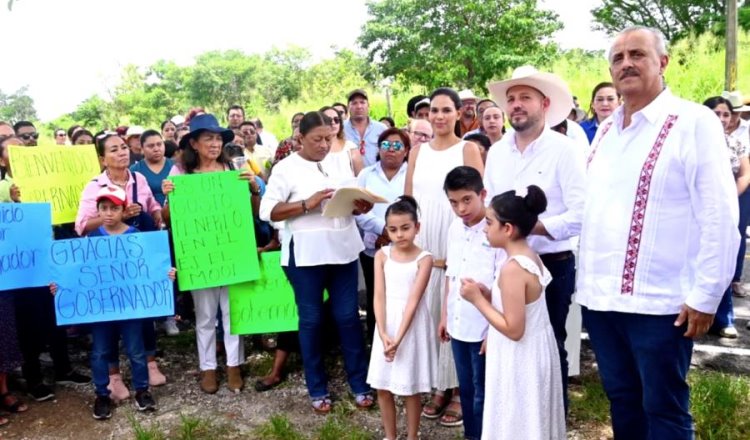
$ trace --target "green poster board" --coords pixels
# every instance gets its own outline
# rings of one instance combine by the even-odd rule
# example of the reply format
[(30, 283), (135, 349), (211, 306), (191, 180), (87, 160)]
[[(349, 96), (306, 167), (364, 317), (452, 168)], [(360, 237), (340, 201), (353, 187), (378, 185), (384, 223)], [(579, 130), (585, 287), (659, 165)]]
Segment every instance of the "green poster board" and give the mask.
[[(260, 264), (261, 277), (256, 281), (229, 286), (230, 318), (230, 330), (232, 334), (248, 334), (273, 333), (298, 330), (298, 317), (293, 288), (286, 277), (280, 264), (280, 251), (262, 253)], [(323, 291), (323, 302), (328, 301), (328, 293)]]
[(176, 188), (169, 195), (169, 205), (179, 287), (183, 291), (230, 285), (258, 279), (260, 275), (255, 238), (249, 187), (247, 182), (238, 178), (238, 171), (228, 171), (176, 176), (171, 177)]
[(260, 270), (261, 274), (260, 279), (251, 282), (233, 285), (229, 286), (230, 318), (231, 334), (247, 334), (272, 333), (298, 330), (298, 317), (293, 288), (286, 277), (280, 264), (280, 251), (261, 253)]

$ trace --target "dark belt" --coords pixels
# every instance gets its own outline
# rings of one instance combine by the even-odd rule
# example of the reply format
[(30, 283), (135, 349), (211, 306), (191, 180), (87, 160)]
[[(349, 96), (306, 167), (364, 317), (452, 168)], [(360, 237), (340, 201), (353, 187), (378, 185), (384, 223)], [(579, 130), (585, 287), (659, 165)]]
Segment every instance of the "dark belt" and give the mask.
[(557, 262), (567, 260), (574, 257), (573, 251), (563, 251), (561, 252), (544, 254), (540, 256), (542, 262), (546, 264), (550, 262)]

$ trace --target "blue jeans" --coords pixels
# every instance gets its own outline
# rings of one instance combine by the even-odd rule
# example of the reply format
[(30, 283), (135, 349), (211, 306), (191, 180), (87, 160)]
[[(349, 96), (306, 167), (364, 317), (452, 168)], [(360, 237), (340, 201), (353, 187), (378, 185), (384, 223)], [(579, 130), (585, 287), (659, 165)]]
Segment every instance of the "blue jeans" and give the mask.
[(111, 392), (106, 388), (109, 384), (109, 360), (116, 357), (119, 350), (117, 343), (111, 342), (117, 340), (117, 334), (120, 334), (131, 365), (132, 380), (133, 388), (137, 391), (148, 390), (148, 372), (143, 340), (143, 325), (142, 320), (125, 320), (91, 324), (91, 332), (93, 340), (91, 358), (91, 367), (96, 396), (108, 396)]
[(451, 345), (458, 378), (465, 439), (479, 440), (482, 432), (482, 421), (484, 406), (485, 374), (485, 355), (479, 355), (482, 342), (463, 342), (451, 337)]
[(737, 283), (741, 279), (744, 266), (744, 261), (746, 249), (746, 230), (750, 221), (750, 190), (747, 190), (739, 196), (739, 230), (741, 238), (739, 252), (738, 252), (736, 268), (733, 281)]
[(357, 395), (370, 392), (371, 388), (366, 383), (367, 367), (367, 359), (358, 312), (358, 260), (345, 264), (297, 267), (294, 262), (293, 242), (290, 246), (289, 264), (283, 268), (294, 290), (299, 319), (299, 337), (306, 383), (310, 397), (314, 399), (328, 396), (327, 381), (323, 360), (323, 334), (324, 320), (323, 291), (327, 290), (329, 295), (332, 315), (338, 331), (348, 382), (353, 393)]
[[(147, 319), (138, 320), (142, 323), (143, 333), (143, 344), (145, 353), (147, 357), (156, 355), (156, 332), (153, 318), (145, 318)], [(110, 354), (108, 361), (111, 368), (119, 368), (119, 350), (113, 350)], [(111, 334), (113, 347), (119, 347), (119, 338), (120, 340), (119, 333), (115, 332)]]
[(555, 261), (548, 261), (542, 254), (541, 258), (553, 278), (546, 288), (545, 296), (548, 313), (555, 337), (560, 358), (564, 403), (566, 414), (568, 409), (568, 367), (567, 352), (565, 348), (565, 342), (567, 337), (566, 324), (572, 297), (575, 290), (575, 259), (572, 255), (567, 259)]
[(594, 311), (582, 307), (583, 322), (588, 331), (598, 365), (604, 389), (609, 399), (613, 430), (615, 439), (668, 439), (672, 440), (693, 439), (694, 434), (692, 418), (689, 412), (689, 389), (686, 379), (692, 353), (693, 341), (683, 336), (688, 324), (678, 327), (673, 325), (677, 315), (650, 315)]

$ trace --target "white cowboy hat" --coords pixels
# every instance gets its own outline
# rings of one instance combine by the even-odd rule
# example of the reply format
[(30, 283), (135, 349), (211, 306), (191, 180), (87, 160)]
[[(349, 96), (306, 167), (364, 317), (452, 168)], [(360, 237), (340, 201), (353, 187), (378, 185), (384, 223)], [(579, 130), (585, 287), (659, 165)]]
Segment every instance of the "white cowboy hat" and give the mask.
[(744, 105), (744, 102), (742, 94), (740, 91), (735, 91), (729, 92), (724, 90), (720, 96), (726, 99), (731, 103), (734, 112), (746, 112), (750, 111), (750, 106)]
[(458, 92), (459, 97), (462, 101), (467, 100), (471, 100), (478, 101), (479, 99), (478, 97), (474, 95), (473, 91), (469, 89), (465, 89)]
[(555, 74), (540, 72), (532, 66), (522, 66), (514, 69), (511, 79), (489, 83), (488, 88), (495, 101), (501, 104), (506, 114), (510, 115), (506, 103), (506, 95), (508, 90), (513, 87), (523, 85), (531, 87), (539, 91), (550, 100), (550, 105), (546, 113), (546, 124), (553, 128), (567, 118), (574, 106), (572, 94), (566, 82)]

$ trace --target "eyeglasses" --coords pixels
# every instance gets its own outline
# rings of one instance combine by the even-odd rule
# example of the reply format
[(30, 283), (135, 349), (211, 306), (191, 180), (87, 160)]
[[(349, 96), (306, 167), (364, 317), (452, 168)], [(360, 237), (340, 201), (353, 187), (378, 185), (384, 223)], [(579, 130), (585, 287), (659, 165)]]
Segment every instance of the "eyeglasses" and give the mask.
[(28, 133), (20, 134), (17, 136), (23, 140), (29, 140), (33, 138), (35, 140), (39, 138), (39, 134), (36, 132), (32, 133)]
[(331, 118), (332, 123), (336, 124), (340, 124), (341, 123), (341, 119), (338, 117), (335, 117)]
[(400, 141), (384, 141), (380, 143), (380, 149), (384, 151), (388, 151), (390, 149), (397, 152), (404, 148), (404, 144)]
[(411, 133), (416, 137), (422, 139), (431, 139), (432, 136), (429, 134), (423, 132), (417, 131), (412, 131)]

